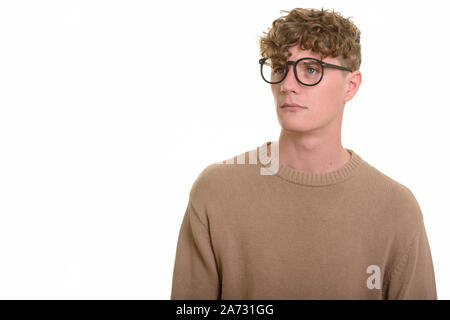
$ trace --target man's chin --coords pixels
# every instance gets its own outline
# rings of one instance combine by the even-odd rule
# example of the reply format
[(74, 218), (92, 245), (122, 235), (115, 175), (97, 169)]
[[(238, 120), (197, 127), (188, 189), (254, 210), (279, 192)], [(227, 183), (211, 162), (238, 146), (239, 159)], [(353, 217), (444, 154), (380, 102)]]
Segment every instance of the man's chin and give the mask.
[(281, 120), (279, 117), (279, 123), (283, 130), (291, 132), (297, 132), (301, 133), (302, 132), (306, 132), (310, 131), (314, 129), (310, 124), (305, 123), (305, 121), (300, 121), (293, 119), (286, 119), (282, 117), (281, 116)]

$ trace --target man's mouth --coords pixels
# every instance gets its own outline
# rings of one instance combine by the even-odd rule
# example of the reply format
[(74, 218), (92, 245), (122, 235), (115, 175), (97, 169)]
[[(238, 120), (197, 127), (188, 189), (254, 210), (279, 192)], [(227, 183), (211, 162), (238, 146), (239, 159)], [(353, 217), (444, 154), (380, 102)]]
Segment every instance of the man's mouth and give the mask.
[(308, 109), (307, 107), (294, 103), (284, 103), (281, 107), (282, 109), (289, 110), (299, 110)]

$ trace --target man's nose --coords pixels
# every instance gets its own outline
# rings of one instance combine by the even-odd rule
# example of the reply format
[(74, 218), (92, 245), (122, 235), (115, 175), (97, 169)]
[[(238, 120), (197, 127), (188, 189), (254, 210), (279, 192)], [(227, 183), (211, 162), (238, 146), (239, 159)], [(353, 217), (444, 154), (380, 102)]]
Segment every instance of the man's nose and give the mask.
[(285, 78), (281, 83), (281, 91), (283, 92), (290, 91), (294, 91), (298, 90), (301, 84), (298, 82), (296, 78), (294, 73), (294, 69), (292, 65), (287, 65), (288, 70), (287, 74)]

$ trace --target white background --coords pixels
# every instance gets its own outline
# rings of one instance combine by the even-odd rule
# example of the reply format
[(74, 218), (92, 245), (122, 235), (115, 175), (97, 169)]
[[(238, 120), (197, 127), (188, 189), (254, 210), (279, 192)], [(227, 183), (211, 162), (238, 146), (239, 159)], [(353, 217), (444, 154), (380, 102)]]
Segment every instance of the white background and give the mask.
[(439, 299), (450, 299), (449, 220), (449, 99), (448, 78), (450, 69), (448, 32), (450, 25), (447, 1), (391, 1), (286, 1), (170, 1), (15, 1), (0, 1), (0, 299), (169, 299), (177, 239), (192, 183), (207, 165), (254, 148), (268, 140), (277, 140), (280, 130), (269, 86), (260, 79), (258, 38), (283, 11), (297, 7), (334, 9), (352, 20), (361, 29), (362, 57), (362, 83), (356, 96), (346, 105), (342, 134), (343, 146), (354, 150), (368, 162), (412, 191), (421, 206), (432, 252)]

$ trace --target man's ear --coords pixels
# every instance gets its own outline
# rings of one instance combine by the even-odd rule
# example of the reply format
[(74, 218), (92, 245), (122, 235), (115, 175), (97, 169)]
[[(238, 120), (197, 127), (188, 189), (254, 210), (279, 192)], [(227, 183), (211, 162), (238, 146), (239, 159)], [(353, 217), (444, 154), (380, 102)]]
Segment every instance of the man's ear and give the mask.
[(346, 84), (347, 85), (346, 92), (344, 96), (344, 102), (350, 101), (356, 94), (362, 81), (362, 75), (360, 71), (359, 70), (355, 70), (347, 77)]

